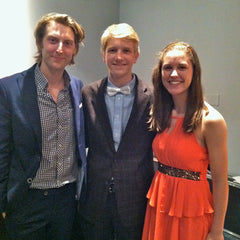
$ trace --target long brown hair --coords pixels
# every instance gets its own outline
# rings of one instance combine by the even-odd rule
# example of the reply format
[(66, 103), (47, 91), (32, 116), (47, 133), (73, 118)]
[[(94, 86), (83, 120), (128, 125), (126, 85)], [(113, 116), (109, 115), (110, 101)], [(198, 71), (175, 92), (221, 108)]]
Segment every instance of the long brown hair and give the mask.
[(186, 111), (183, 123), (183, 127), (184, 131), (189, 133), (194, 131), (201, 121), (202, 119), (202, 112), (204, 105), (203, 92), (201, 82), (201, 68), (199, 59), (197, 54), (195, 50), (192, 46), (185, 42), (177, 41), (169, 44), (160, 52), (158, 64), (155, 67), (152, 76), (152, 81), (154, 88), (154, 102), (151, 110), (150, 123), (150, 129), (160, 132), (164, 131), (168, 127), (170, 123), (171, 114), (174, 107), (173, 99), (171, 95), (162, 84), (162, 67), (164, 58), (166, 53), (174, 49), (182, 50), (188, 55), (193, 67), (193, 74), (191, 83), (188, 90), (187, 105)]

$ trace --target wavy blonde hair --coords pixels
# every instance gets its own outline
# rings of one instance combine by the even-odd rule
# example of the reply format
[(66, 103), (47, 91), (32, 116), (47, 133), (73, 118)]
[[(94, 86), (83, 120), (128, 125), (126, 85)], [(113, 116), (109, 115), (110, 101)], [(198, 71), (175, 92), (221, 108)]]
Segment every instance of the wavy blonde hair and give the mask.
[[(75, 43), (76, 47), (76, 51), (75, 56), (78, 52), (79, 48), (79, 44), (82, 43), (82, 42), (85, 37), (85, 32), (81, 25), (76, 22), (73, 18), (66, 14), (56, 13), (57, 12), (53, 12), (46, 15), (45, 15), (40, 19), (35, 28), (34, 34), (36, 42), (37, 48), (37, 53), (35, 54), (35, 58), (37, 63), (41, 63), (42, 59), (42, 42), (44, 37), (46, 33), (46, 28), (48, 24), (52, 21), (54, 21), (63, 25), (71, 28), (74, 34)], [(72, 60), (69, 65), (74, 64), (74, 58), (72, 58)]]

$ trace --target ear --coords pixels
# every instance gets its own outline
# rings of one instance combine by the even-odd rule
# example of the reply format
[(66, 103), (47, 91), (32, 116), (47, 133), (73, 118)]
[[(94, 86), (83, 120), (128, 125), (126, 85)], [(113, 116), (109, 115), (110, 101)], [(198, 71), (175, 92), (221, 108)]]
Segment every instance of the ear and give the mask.
[(76, 46), (73, 54), (73, 57), (76, 56), (79, 50), (78, 48), (77, 50)]
[(105, 59), (106, 55), (104, 51), (101, 51), (102, 58), (104, 63), (106, 62)]
[(134, 63), (136, 63), (138, 59), (139, 55), (139, 52), (136, 52), (135, 55), (135, 59)]

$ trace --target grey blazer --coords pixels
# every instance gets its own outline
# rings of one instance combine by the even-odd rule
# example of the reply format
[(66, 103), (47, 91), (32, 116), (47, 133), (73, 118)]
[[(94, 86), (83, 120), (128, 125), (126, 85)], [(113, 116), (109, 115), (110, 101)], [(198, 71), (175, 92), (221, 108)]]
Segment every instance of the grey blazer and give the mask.
[(143, 224), (145, 214), (146, 200), (146, 195), (150, 185), (154, 173), (153, 166), (152, 141), (155, 134), (149, 131), (147, 122), (149, 115), (149, 111), (153, 97), (151, 88), (136, 76), (136, 94), (131, 114), (120, 144), (118, 150), (115, 152), (111, 127), (104, 98), (107, 82), (107, 78), (95, 82), (89, 85), (84, 86), (82, 91), (84, 112), (86, 128), (86, 143), (88, 147), (88, 151), (87, 160), (88, 164), (87, 173), (87, 185), (85, 198), (81, 202), (80, 212), (82, 216), (90, 221), (100, 218), (103, 210), (103, 206), (108, 194), (108, 181), (110, 177), (114, 177), (115, 181), (114, 187), (116, 196), (118, 211), (124, 224), (128, 226), (139, 224)]

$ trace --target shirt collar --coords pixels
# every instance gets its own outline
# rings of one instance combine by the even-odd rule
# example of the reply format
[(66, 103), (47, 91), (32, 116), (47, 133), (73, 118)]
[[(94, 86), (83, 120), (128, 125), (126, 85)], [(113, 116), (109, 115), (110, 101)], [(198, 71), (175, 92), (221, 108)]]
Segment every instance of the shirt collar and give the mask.
[[(41, 71), (39, 65), (37, 64), (35, 68), (35, 81), (36, 85), (39, 90), (46, 90), (48, 86), (48, 81), (44, 75)], [(69, 87), (70, 83), (70, 77), (68, 73), (64, 70), (63, 77), (64, 81), (65, 89)]]
[[(130, 82), (123, 86), (121, 87), (128, 86), (129, 86), (131, 90), (131, 93), (133, 93), (136, 81), (136, 77), (133, 73), (132, 76), (132, 80)], [(117, 86), (115, 86), (110, 80), (108, 76), (107, 85), (107, 86), (112, 87), (116, 87), (117, 88)]]

